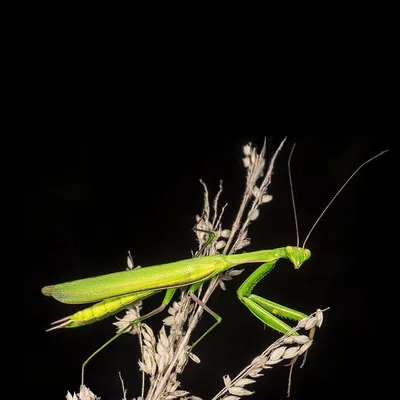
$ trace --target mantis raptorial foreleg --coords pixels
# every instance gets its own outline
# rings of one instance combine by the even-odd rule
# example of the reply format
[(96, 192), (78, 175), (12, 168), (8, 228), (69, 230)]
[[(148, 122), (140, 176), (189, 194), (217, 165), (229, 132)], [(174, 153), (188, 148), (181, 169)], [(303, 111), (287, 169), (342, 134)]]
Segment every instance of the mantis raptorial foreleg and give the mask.
[(281, 305), (254, 294), (252, 292), (257, 283), (262, 279), (272, 270), (275, 265), (276, 261), (272, 261), (263, 264), (254, 271), (242, 284), (237, 291), (237, 294), (239, 298), (253, 314), (265, 324), (278, 331), (285, 334), (293, 329), (278, 318), (278, 316), (295, 320), (300, 320), (308, 316), (300, 312)]
[(144, 315), (139, 317), (130, 323), (124, 328), (105, 343), (87, 358), (82, 365), (81, 385), (85, 384), (84, 383), (84, 369), (91, 359), (101, 351), (112, 342), (124, 333), (130, 328), (146, 319), (151, 317), (163, 311), (170, 302), (176, 292), (176, 288), (171, 288), (166, 290), (166, 293), (163, 300), (161, 305), (152, 311)]
[[(237, 294), (239, 298), (253, 314), (265, 324), (280, 332), (285, 334), (293, 329), (278, 318), (278, 316), (298, 321), (308, 316), (307, 315), (254, 294), (252, 292), (257, 283), (267, 275), (272, 270), (275, 265), (276, 261), (264, 263), (256, 269), (244, 282), (238, 289)], [(192, 349), (222, 321), (222, 318), (199, 299), (194, 294), (200, 284), (193, 284), (189, 290), (189, 296), (201, 307), (217, 320), (204, 334), (191, 345), (190, 350)], [(295, 331), (292, 335), (298, 335)]]

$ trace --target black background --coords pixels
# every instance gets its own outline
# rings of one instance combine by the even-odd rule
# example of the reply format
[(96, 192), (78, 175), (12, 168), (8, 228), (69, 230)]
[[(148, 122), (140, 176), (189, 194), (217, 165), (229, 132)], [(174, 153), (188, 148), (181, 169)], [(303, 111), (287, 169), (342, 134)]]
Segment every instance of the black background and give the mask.
[[(264, 135), (221, 136), (148, 134), (143, 130), (139, 135), (71, 138), (67, 135), (55, 138), (37, 139), (28, 145), (29, 154), (25, 177), (24, 274), (25, 347), (25, 376), (27, 393), (40, 393), (41, 398), (55, 399), (64, 398), (66, 391), (78, 391), (80, 381), (80, 365), (85, 358), (114, 334), (113, 317), (91, 326), (45, 333), (49, 323), (82, 308), (62, 304), (41, 294), (41, 286), (118, 271), (125, 269), (127, 249), (131, 251), (135, 262), (145, 266), (188, 258), (197, 245), (191, 229), (195, 215), (201, 213), (203, 191), (198, 179), (202, 178), (208, 185), (211, 195), (216, 193), (220, 179), (224, 179), (224, 191), (221, 200), (229, 203), (224, 220), (224, 227), (228, 228), (240, 202), (245, 180), (245, 171), (242, 164), (242, 146), (251, 141), (261, 147)], [(287, 261), (280, 261), (272, 273), (255, 288), (257, 294), (309, 314), (319, 308), (330, 307), (303, 369), (295, 368), (292, 385), (292, 398), (337, 398), (345, 393), (349, 397), (367, 393), (382, 384), (372, 376), (379, 354), (379, 332), (388, 328), (386, 303), (382, 299), (382, 293), (390, 284), (390, 276), (397, 267), (392, 260), (395, 223), (394, 208), (390, 207), (392, 196), (394, 151), (390, 151), (361, 170), (334, 203), (316, 228), (308, 242), (313, 257), (296, 272)], [(340, 186), (363, 161), (391, 146), (388, 136), (335, 136), (290, 136), (277, 162), (270, 191), (275, 199), (262, 208), (259, 219), (252, 225), (249, 232), (252, 242), (247, 251), (295, 245), (296, 241), (287, 171), (287, 160), (291, 145), (298, 143), (291, 163), (301, 239)], [(207, 400), (222, 387), (222, 376), (229, 373), (232, 377), (279, 336), (266, 328), (238, 301), (235, 291), (253, 268), (248, 264), (245, 272), (227, 285), (228, 291), (217, 290), (208, 305), (223, 317), (223, 323), (194, 351), (202, 360), (201, 364), (190, 363), (181, 379), (183, 388)], [(86, 384), (103, 399), (117, 399), (122, 397), (118, 371), (122, 372), (129, 398), (138, 397), (141, 384), (137, 366), (139, 351), (137, 340), (125, 334), (93, 360), (87, 368)], [(257, 391), (253, 398), (285, 399), (288, 369), (278, 366), (247, 388)], [(269, 155), (277, 148), (283, 135), (268, 137)], [(163, 296), (159, 295), (145, 301), (145, 309), (150, 310), (158, 305)], [(203, 332), (213, 321), (207, 314), (196, 331)], [(149, 322), (157, 329), (166, 314)]]

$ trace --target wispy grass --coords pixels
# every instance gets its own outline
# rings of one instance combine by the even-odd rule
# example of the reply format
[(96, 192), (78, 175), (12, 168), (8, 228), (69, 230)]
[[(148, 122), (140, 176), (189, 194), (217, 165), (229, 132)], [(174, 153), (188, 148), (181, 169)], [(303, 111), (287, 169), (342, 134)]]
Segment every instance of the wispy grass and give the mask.
[[(173, 302), (168, 311), (168, 316), (164, 316), (162, 328), (156, 333), (151, 327), (151, 319), (130, 328), (127, 333), (137, 335), (141, 354), (138, 365), (142, 373), (141, 393), (135, 393), (137, 400), (201, 399), (190, 392), (190, 388), (182, 388), (179, 380), (189, 362), (200, 363), (200, 359), (190, 351), (191, 337), (205, 308), (194, 302), (186, 290), (181, 292), (180, 298)], [(194, 257), (219, 254), (232, 254), (247, 247), (250, 243), (249, 228), (258, 218), (262, 206), (270, 202), (273, 197), (267, 192), (272, 179), (275, 162), (285, 142), (284, 139), (267, 164), (265, 142), (260, 152), (250, 143), (243, 147), (243, 163), (246, 173), (246, 183), (241, 203), (233, 223), (228, 227), (224, 226), (223, 216), (226, 205), (221, 206), (220, 201), (223, 190), (222, 182), (214, 199), (211, 202), (207, 185), (201, 180), (204, 191), (204, 203), (202, 213), (196, 216), (197, 223), (195, 233), (198, 243), (198, 250), (192, 253)], [(293, 365), (301, 354), (305, 355), (312, 344), (315, 328), (321, 326), (324, 314), (318, 309), (315, 313), (302, 320), (288, 333), (282, 336), (260, 354), (254, 356), (254, 360), (232, 379), (227, 374), (222, 379), (222, 389), (211, 399), (216, 400), (235, 400), (252, 395), (251, 385), (271, 368), (285, 360), (289, 361), (290, 367), (288, 394), (290, 393), (290, 378)], [(225, 290), (227, 282), (235, 278), (243, 270), (232, 269), (203, 284), (196, 295), (205, 305), (217, 287)], [(126, 310), (125, 315), (114, 324), (119, 332), (140, 316), (142, 304), (138, 302)], [(83, 385), (79, 393), (67, 394), (67, 400), (93, 400), (99, 398)], [(128, 399), (124, 384), (121, 377), (121, 393), (124, 400)], [(304, 330), (309, 334), (291, 336), (300, 329)], [(129, 253), (128, 258), (128, 268), (135, 268)], [(215, 233), (215, 239), (209, 243), (209, 235), (206, 231)]]

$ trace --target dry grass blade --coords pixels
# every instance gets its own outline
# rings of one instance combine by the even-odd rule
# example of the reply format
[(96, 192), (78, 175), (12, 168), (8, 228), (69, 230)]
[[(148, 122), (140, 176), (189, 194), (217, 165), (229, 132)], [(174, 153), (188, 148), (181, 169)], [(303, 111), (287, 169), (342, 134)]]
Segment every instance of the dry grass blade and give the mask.
[[(242, 388), (247, 385), (254, 383), (255, 379), (248, 379), (248, 377), (257, 378), (262, 376), (261, 371), (272, 368), (273, 365), (278, 364), (285, 360), (292, 360), (289, 374), (288, 389), (288, 395), (290, 395), (290, 387), (292, 371), (293, 366), (299, 356), (307, 351), (311, 346), (314, 341), (305, 335), (291, 336), (296, 332), (313, 323), (309, 321), (314, 321), (314, 326), (316, 326), (316, 315), (320, 315), (328, 309), (322, 310), (318, 309), (317, 311), (298, 323), (299, 324), (286, 334), (282, 336), (271, 345), (258, 356), (233, 379), (228, 380), (224, 379), (224, 388), (218, 394), (214, 396), (212, 400), (226, 399), (227, 394), (234, 394), (240, 398), (239, 390), (234, 388)], [(319, 317), (321, 321), (323, 319)]]
[[(182, 289), (180, 299), (172, 303), (168, 310), (168, 316), (163, 318), (164, 326), (155, 334), (150, 326), (144, 323), (137, 324), (128, 331), (138, 336), (141, 352), (141, 358), (138, 363), (143, 375), (141, 396), (137, 397), (138, 400), (200, 399), (182, 388), (178, 378), (184, 371), (189, 360), (200, 364), (200, 359), (194, 354), (189, 352), (191, 336), (204, 310), (188, 296), (186, 291)], [(195, 253), (198, 257), (217, 254), (231, 254), (250, 245), (249, 226), (259, 218), (261, 207), (273, 199), (268, 192), (276, 159), (286, 140), (285, 138), (272, 156), (266, 170), (266, 141), (260, 152), (250, 143), (243, 148), (243, 162), (246, 172), (246, 183), (241, 203), (233, 223), (230, 227), (223, 227), (222, 217), (227, 204), (219, 205), (223, 193), (222, 180), (212, 203), (207, 185), (200, 180), (204, 190), (204, 198), (202, 214), (196, 216), (197, 226), (196, 236), (199, 250)], [(270, 346), (249, 365), (234, 378), (230, 379), (228, 375), (224, 377), (224, 387), (213, 399), (235, 400), (255, 393), (247, 388), (268, 369), (284, 360), (292, 360), (307, 351), (312, 343), (310, 336), (316, 327), (320, 327), (323, 320), (323, 312), (318, 312), (299, 323), (293, 332), (302, 328), (310, 330), (309, 336), (303, 335), (293, 338), (289, 334), (283, 336)], [(202, 303), (206, 304), (215, 289), (219, 286), (223, 287), (243, 271), (233, 269), (214, 278), (196, 293)], [(128, 309), (123, 317), (114, 323), (118, 332), (140, 316), (141, 302)], [(78, 394), (67, 394), (67, 400), (97, 400), (96, 396), (86, 388)], [(135, 268), (130, 252), (127, 259), (129, 269)], [(209, 233), (203, 231), (212, 231), (216, 236), (209, 244)], [(123, 386), (123, 395), (126, 399), (126, 393)], [(145, 321), (151, 324), (151, 319)]]

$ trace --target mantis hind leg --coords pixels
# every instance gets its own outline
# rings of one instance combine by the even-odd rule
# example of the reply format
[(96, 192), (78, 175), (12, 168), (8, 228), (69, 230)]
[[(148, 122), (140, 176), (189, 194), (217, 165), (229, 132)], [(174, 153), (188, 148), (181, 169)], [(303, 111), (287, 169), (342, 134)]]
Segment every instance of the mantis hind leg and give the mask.
[(216, 234), (214, 233), (216, 232), (204, 230), (194, 227), (193, 230), (205, 233), (207, 233), (209, 236), (207, 240), (196, 253), (195, 252), (194, 258), (199, 257), (203, 252), (210, 244), (215, 238)]
[(201, 256), (203, 252), (214, 240), (216, 236), (216, 234), (214, 231), (201, 229), (199, 228), (198, 227), (200, 223), (204, 218), (204, 214), (203, 214), (198, 221), (194, 226), (192, 229), (194, 231), (206, 233), (208, 234), (208, 237), (206, 241), (201, 247), (195, 254), (193, 257), (195, 258)]
[(218, 314), (213, 311), (192, 292), (189, 289), (189, 295), (192, 299), (194, 301), (201, 307), (211, 315), (215, 318), (216, 322), (198, 339), (190, 346), (189, 352), (207, 335), (219, 324), (221, 323), (222, 319)]
[(280, 317), (286, 318), (298, 321), (306, 317), (307, 315), (295, 310), (271, 301), (252, 293), (254, 288), (260, 280), (264, 278), (273, 268), (275, 265), (275, 261), (263, 264), (252, 273), (243, 283), (238, 289), (237, 294), (242, 303), (259, 319), (266, 325), (284, 334), (288, 332), (293, 328), (288, 325), (279, 318)]
[(105, 343), (87, 358), (82, 365), (81, 380), (81, 385), (85, 384), (84, 383), (84, 370), (89, 361), (101, 351), (111, 343), (128, 330), (128, 329), (144, 320), (153, 316), (163, 311), (170, 302), (177, 288), (171, 288), (166, 290), (166, 293), (163, 300), (161, 305), (152, 311), (136, 319), (130, 323), (124, 328)]

